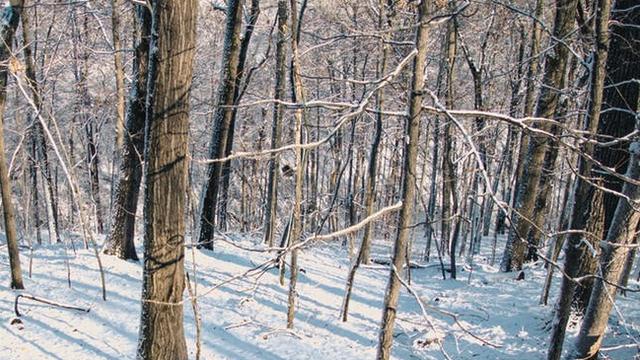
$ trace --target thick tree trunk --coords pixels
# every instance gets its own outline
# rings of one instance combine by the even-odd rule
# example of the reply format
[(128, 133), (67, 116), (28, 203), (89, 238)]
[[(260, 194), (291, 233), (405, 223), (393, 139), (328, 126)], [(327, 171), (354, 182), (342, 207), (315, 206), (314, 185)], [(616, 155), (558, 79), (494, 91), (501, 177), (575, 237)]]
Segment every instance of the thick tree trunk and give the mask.
[(594, 278), (588, 276), (597, 275), (597, 268), (600, 252), (600, 242), (604, 235), (603, 231), (604, 223), (603, 194), (601, 190), (594, 188), (593, 195), (591, 201), (589, 218), (585, 227), (586, 234), (582, 237), (582, 241), (586, 242), (590, 246), (579, 245), (580, 264), (576, 276), (577, 278), (585, 277), (576, 288), (573, 297), (573, 303), (574, 307), (583, 314), (589, 302), (594, 282)]
[[(523, 116), (532, 116), (534, 111), (536, 82), (540, 69), (539, 57), (542, 32), (542, 28), (541, 23), (543, 20), (544, 0), (536, 0), (535, 11), (535, 17), (532, 21), (531, 40), (529, 51), (529, 58), (531, 59), (527, 73)], [(518, 191), (525, 168), (525, 162), (530, 140), (529, 135), (522, 129), (520, 136), (516, 166), (514, 170), (514, 183), (512, 187), (512, 193), (510, 197), (510, 202), (511, 208), (515, 208), (518, 200)], [(513, 228), (510, 228), (509, 233), (513, 233)]]
[[(625, 245), (631, 244), (635, 235), (640, 214), (630, 205), (640, 199), (640, 187), (626, 181), (620, 190), (629, 200), (607, 193), (603, 194), (604, 212), (604, 230), (607, 235), (603, 244), (598, 273), (601, 277), (595, 280), (585, 317), (576, 341), (575, 356), (587, 359), (596, 359), (598, 354), (610, 313), (617, 291), (615, 287), (618, 283), (628, 249)], [(634, 0), (618, 0), (615, 4), (611, 35), (610, 55), (607, 62), (607, 85), (604, 90), (604, 103), (598, 133), (620, 137), (640, 128), (640, 123), (635, 115), (640, 109), (640, 85), (635, 80), (640, 79), (640, 59), (637, 55), (637, 44), (640, 40), (640, 8)], [(640, 143), (636, 140), (630, 144), (622, 142), (613, 147), (597, 148), (595, 158), (605, 166), (616, 169), (618, 173), (626, 172), (627, 177), (637, 181), (640, 177)], [(619, 177), (607, 173), (604, 177), (604, 187), (618, 191), (622, 182)]]
[(188, 358), (183, 326), (183, 293), (185, 285), (184, 260), (185, 212), (186, 208), (185, 193), (187, 189), (189, 110), (189, 102), (195, 49), (197, 1), (193, 0), (182, 1), (174, 0), (158, 0), (153, 3), (153, 27), (150, 48), (155, 50), (150, 54), (148, 73), (149, 77), (146, 116), (145, 174), (146, 178), (144, 212), (145, 227), (144, 240), (144, 264), (141, 319), (137, 355), (138, 359), (165, 359), (180, 360)]
[(428, 26), (426, 20), (429, 15), (429, 1), (422, 1), (418, 6), (418, 26), (415, 41), (415, 46), (417, 50), (417, 54), (413, 62), (413, 74), (409, 96), (408, 114), (406, 129), (407, 140), (405, 146), (404, 163), (403, 167), (404, 171), (401, 194), (402, 204), (398, 218), (398, 228), (393, 253), (392, 265), (385, 295), (377, 355), (376, 359), (385, 360), (390, 358), (393, 339), (393, 331), (397, 310), (401, 284), (398, 277), (401, 276), (401, 271), (406, 259), (407, 244), (412, 224), (416, 180), (417, 158), (423, 95), (425, 76), (425, 68), (427, 52)]
[[(519, 185), (515, 208), (517, 215), (513, 214), (514, 228), (510, 233), (501, 264), (501, 270), (505, 272), (521, 270), (527, 252), (528, 246), (526, 239), (531, 226), (530, 219), (532, 218), (545, 156), (550, 141), (545, 135), (531, 136), (525, 160), (525, 170)], [(554, 52), (546, 52), (543, 85), (538, 99), (535, 113), (536, 117), (553, 118), (556, 112), (561, 92), (565, 87), (565, 72), (570, 54), (568, 47), (558, 41), (554, 41), (555, 45)], [(557, 0), (556, 5), (556, 13), (553, 32), (554, 39), (564, 39), (573, 31), (577, 0)], [(548, 132), (551, 126), (546, 123), (539, 127)]]
[(105, 254), (114, 255), (122, 259), (138, 260), (134, 245), (135, 223), (142, 172), (142, 159), (144, 143), (145, 104), (147, 81), (147, 70), (149, 51), (149, 39), (151, 27), (151, 14), (146, 6), (136, 5), (136, 26), (139, 37), (136, 41), (136, 53), (133, 65), (133, 76), (135, 80), (130, 93), (126, 116), (127, 121), (119, 172), (120, 176), (116, 188), (111, 228), (103, 250)]
[[(576, 340), (575, 353), (575, 358), (584, 359), (597, 359), (599, 351), (612, 307), (617, 293), (617, 285), (624, 266), (629, 245), (635, 237), (635, 233), (640, 217), (640, 213), (633, 207), (640, 199), (640, 187), (632, 183), (624, 183), (622, 192), (628, 199), (620, 199), (611, 222), (607, 236), (602, 246), (602, 254), (600, 262), (600, 277), (596, 279), (584, 320)], [(625, 176), (635, 181), (640, 180), (640, 141), (634, 141), (629, 148), (630, 155), (629, 166)], [(640, 120), (636, 120), (636, 130), (640, 130)]]
[[(605, 81), (605, 65), (607, 60), (609, 41), (609, 33), (608, 26), (611, 8), (611, 0), (599, 0), (596, 27), (596, 48), (594, 52), (594, 59), (593, 72), (591, 76), (591, 82), (589, 110), (588, 116), (585, 120), (585, 128), (590, 134), (601, 133), (600, 117)], [(555, 307), (553, 327), (547, 356), (549, 360), (555, 360), (560, 359), (567, 325), (570, 316), (571, 304), (576, 286), (574, 280), (563, 277), (558, 298)], [(573, 197), (574, 203), (569, 229), (581, 230), (586, 229), (589, 217), (593, 210), (591, 200), (594, 189), (590, 184), (581, 177), (590, 177), (592, 164), (583, 157), (579, 159), (579, 175)], [(567, 277), (575, 277), (580, 267), (580, 247), (582, 235), (578, 233), (570, 233), (567, 237), (565, 248), (565, 257), (564, 271)], [(589, 155), (593, 154), (593, 144), (585, 143), (583, 150), (585, 154)]]

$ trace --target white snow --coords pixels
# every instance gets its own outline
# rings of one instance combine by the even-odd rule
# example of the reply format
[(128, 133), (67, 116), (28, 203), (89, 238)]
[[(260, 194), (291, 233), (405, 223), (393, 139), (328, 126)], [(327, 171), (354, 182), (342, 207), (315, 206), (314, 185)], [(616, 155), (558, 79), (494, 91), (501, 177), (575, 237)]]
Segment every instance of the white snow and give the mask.
[[(195, 250), (198, 300), (203, 327), (201, 359), (375, 359), (382, 302), (388, 276), (388, 268), (380, 265), (361, 267), (356, 277), (348, 322), (344, 323), (338, 318), (344, 291), (344, 283), (349, 264), (340, 242), (323, 243), (300, 253), (299, 263), (304, 272), (300, 274), (295, 329), (286, 331), (286, 305), (288, 286), (279, 286), (277, 269), (272, 269), (262, 275), (236, 280), (207, 293), (212, 287), (265, 261), (268, 254), (243, 250), (218, 240), (215, 252)], [(102, 301), (96, 261), (91, 251), (79, 250), (75, 255), (69, 250), (72, 287), (68, 289), (64, 250), (56, 246), (43, 246), (34, 251), (32, 279), (27, 278), (28, 251), (22, 249), (22, 262), (27, 293), (76, 306), (91, 308), (89, 313), (60, 309), (23, 299), (20, 304), (24, 329), (10, 323), (14, 317), (13, 306), (17, 292), (9, 289), (8, 259), (5, 246), (0, 248), (0, 359), (131, 359), (135, 357), (139, 319), (142, 267), (140, 263), (125, 262), (108, 256), (102, 257), (107, 277), (108, 302)], [(483, 255), (476, 256), (470, 283), (468, 268), (459, 267), (459, 280), (443, 280), (435, 258), (426, 268), (412, 270), (412, 285), (426, 305), (433, 328), (426, 322), (416, 301), (408, 292), (403, 290), (396, 323), (393, 356), (397, 359), (444, 359), (440, 346), (453, 359), (543, 359), (547, 350), (552, 307), (537, 305), (545, 274), (541, 262), (526, 267), (526, 281), (515, 281), (515, 274), (502, 274)], [(618, 298), (617, 306), (624, 319), (613, 313), (604, 347), (633, 344), (639, 337), (638, 293)], [(185, 290), (185, 331), (191, 359), (195, 357), (195, 325), (193, 311)], [(613, 359), (630, 359), (638, 352), (635, 347), (622, 347), (605, 353)], [(501, 347), (493, 348), (464, 332), (452, 319), (434, 310), (438, 309), (457, 314), (460, 323), (477, 337)], [(391, 244), (378, 240), (374, 253), (377, 258), (388, 257)], [(568, 331), (565, 349), (570, 346), (578, 329), (575, 323)], [(239, 245), (255, 248), (254, 240), (237, 236)], [(186, 249), (187, 271), (193, 270), (191, 249)], [(554, 303), (558, 282), (557, 277), (549, 301)], [(420, 250), (424, 246), (418, 241), (413, 247)], [(630, 286), (639, 286), (634, 280)]]

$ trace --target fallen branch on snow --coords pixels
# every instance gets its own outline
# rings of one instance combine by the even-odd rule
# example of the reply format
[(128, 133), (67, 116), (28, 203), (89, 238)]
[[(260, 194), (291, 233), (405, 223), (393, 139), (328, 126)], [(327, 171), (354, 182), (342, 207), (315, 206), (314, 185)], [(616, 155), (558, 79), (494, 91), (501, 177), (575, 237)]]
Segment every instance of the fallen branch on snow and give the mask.
[(28, 294), (20, 294), (16, 296), (14, 304), (14, 310), (17, 318), (21, 316), (18, 308), (19, 300), (22, 296), (22, 298), (28, 299), (49, 305), (65, 309), (74, 310), (85, 312), (89, 312), (91, 308), (82, 308), (70, 305), (63, 304), (59, 303), (49, 300), (41, 298), (36, 297)]

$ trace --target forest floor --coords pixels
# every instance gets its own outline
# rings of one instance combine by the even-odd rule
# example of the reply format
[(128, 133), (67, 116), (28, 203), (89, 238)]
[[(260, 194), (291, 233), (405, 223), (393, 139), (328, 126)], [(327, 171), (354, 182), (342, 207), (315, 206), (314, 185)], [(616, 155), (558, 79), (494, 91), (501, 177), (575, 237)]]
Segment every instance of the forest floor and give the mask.
[[(194, 260), (197, 265), (197, 298), (202, 322), (201, 359), (267, 360), (290, 359), (375, 359), (382, 303), (389, 272), (385, 265), (362, 266), (357, 273), (348, 322), (342, 322), (339, 318), (348, 266), (346, 251), (339, 241), (319, 244), (300, 253), (299, 295), (294, 330), (286, 331), (287, 286), (279, 286), (277, 269), (272, 269), (259, 276), (246, 277), (223, 283), (230, 278), (243, 273), (269, 259), (268, 254), (240, 249), (231, 242), (246, 247), (255, 247), (253, 239), (239, 237), (230, 242), (216, 241), (215, 252), (187, 249), (186, 268), (192, 273)], [(102, 255), (106, 276), (108, 302), (102, 301), (99, 274), (93, 252), (88, 250), (66, 251), (60, 246), (42, 246), (33, 251), (32, 278), (26, 276), (29, 263), (28, 250), (22, 250), (22, 261), (25, 277), (26, 293), (91, 310), (87, 312), (61, 309), (24, 299), (20, 301), (21, 324), (13, 324), (15, 291), (10, 290), (6, 248), (0, 248), (0, 359), (132, 359), (135, 355), (139, 321), (142, 263), (126, 262)], [(489, 264), (490, 255), (484, 253), (474, 257), (474, 265), (470, 278), (468, 265), (458, 267), (458, 280), (443, 280), (437, 258), (422, 268), (412, 270), (412, 287), (426, 306), (427, 322), (414, 296), (402, 289), (394, 339), (393, 357), (397, 359), (445, 359), (444, 350), (451, 359), (543, 359), (547, 350), (552, 307), (538, 305), (545, 273), (542, 263), (530, 264), (525, 271), (525, 280), (515, 281), (515, 274), (504, 274)], [(633, 293), (619, 299), (611, 319), (604, 347), (617, 349), (603, 352), (612, 359), (632, 359), (638, 349), (624, 345), (637, 344), (640, 337), (640, 294)], [(195, 358), (196, 328), (191, 303), (186, 299), (184, 306), (186, 338), (191, 358)], [(378, 241), (373, 255), (379, 259), (389, 258), (390, 244)], [(565, 348), (569, 347), (578, 329), (574, 320), (568, 332)], [(554, 304), (559, 279), (556, 277), (549, 304)], [(69, 289), (65, 261), (68, 257), (72, 284)], [(452, 318), (440, 311), (456, 314), (459, 325)], [(424, 248), (418, 242), (414, 248)]]

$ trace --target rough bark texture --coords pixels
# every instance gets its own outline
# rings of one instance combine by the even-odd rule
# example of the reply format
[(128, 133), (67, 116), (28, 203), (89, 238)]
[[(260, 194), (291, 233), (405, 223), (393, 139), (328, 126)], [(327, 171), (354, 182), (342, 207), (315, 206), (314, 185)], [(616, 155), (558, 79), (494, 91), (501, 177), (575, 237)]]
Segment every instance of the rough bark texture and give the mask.
[[(548, 147), (549, 139), (545, 136), (530, 136), (530, 141), (525, 161), (525, 169), (519, 186), (515, 209), (518, 215), (514, 217), (514, 229), (510, 233), (501, 264), (501, 270), (505, 272), (521, 270), (528, 247), (526, 237), (531, 226), (530, 219), (532, 218), (545, 156)], [(569, 48), (556, 40), (554, 51), (548, 51), (545, 56), (545, 66), (543, 84), (537, 103), (536, 117), (553, 118), (556, 112), (561, 91), (565, 86), (565, 72), (569, 56)], [(557, 0), (556, 5), (556, 14), (554, 24), (553, 35), (555, 39), (565, 39), (574, 28), (575, 13), (578, 0)], [(539, 127), (546, 131), (550, 131), (550, 125), (546, 123)]]
[[(534, 111), (535, 99), (536, 80), (540, 71), (539, 57), (542, 28), (540, 21), (543, 21), (544, 0), (536, 0), (535, 17), (532, 21), (531, 40), (529, 51), (529, 57), (533, 59), (529, 64), (526, 79), (526, 88), (524, 102), (524, 107), (523, 116), (532, 116)], [(511, 198), (514, 206), (517, 202), (518, 190), (525, 168), (526, 156), (529, 145), (529, 136), (524, 130), (520, 134), (520, 144), (518, 152), (514, 177), (515, 177), (515, 186), (513, 186), (513, 195)]]
[(145, 230), (144, 239), (144, 266), (141, 319), (137, 355), (139, 359), (165, 359), (180, 360), (188, 358), (183, 327), (183, 306), (182, 301), (185, 284), (184, 263), (184, 244), (185, 226), (184, 217), (186, 206), (185, 193), (187, 189), (189, 110), (189, 102), (195, 47), (197, 1), (159, 0), (153, 3), (153, 28), (151, 42), (147, 104), (145, 160), (146, 181), (144, 211)]
[[(215, 159), (224, 158), (233, 115), (234, 95), (238, 73), (240, 45), (240, 35), (242, 24), (242, 16), (243, 0), (229, 0), (227, 4), (227, 20), (226, 24), (221, 76), (216, 110), (213, 116), (213, 131), (209, 149), (209, 159)], [(218, 200), (218, 195), (222, 171), (222, 163), (215, 162), (209, 165), (207, 177), (202, 193), (201, 207), (199, 218), (199, 236), (198, 241), (199, 245), (207, 249), (213, 249), (213, 239), (215, 228), (215, 216)]]
[[(582, 277), (596, 274), (597, 266), (600, 253), (600, 242), (604, 235), (603, 231), (604, 221), (604, 210), (602, 205), (603, 197), (602, 190), (594, 189), (590, 207), (590, 215), (585, 227), (586, 233), (583, 237), (582, 240), (587, 242), (590, 246), (583, 245), (579, 247), (580, 251), (580, 264), (576, 277)], [(583, 313), (588, 305), (595, 278), (587, 277), (576, 287), (573, 297), (573, 306), (579, 311)]]
[(147, 81), (147, 70), (149, 50), (149, 41), (151, 22), (151, 14), (145, 6), (136, 5), (136, 24), (138, 28), (139, 38), (136, 45), (136, 54), (133, 65), (134, 72), (133, 77), (135, 81), (131, 89), (126, 115), (127, 121), (122, 152), (122, 160), (120, 164), (120, 176), (118, 180), (113, 208), (113, 215), (111, 229), (103, 250), (105, 254), (114, 255), (122, 259), (138, 260), (134, 245), (135, 223), (142, 172), (142, 159), (144, 143), (145, 104)]
[[(594, 53), (594, 64), (591, 82), (589, 111), (584, 128), (593, 134), (601, 132), (600, 121), (600, 113), (604, 90), (605, 78), (609, 41), (608, 25), (610, 14), (611, 0), (599, 0), (596, 26), (596, 42), (597, 46)], [(576, 285), (574, 281), (563, 277), (557, 302), (555, 303), (554, 320), (549, 349), (547, 355), (549, 360), (556, 360), (561, 357), (566, 328), (569, 319), (572, 300)], [(579, 176), (573, 196), (574, 204), (570, 222), (570, 229), (582, 230), (586, 229), (589, 217), (592, 212), (591, 205), (595, 205), (591, 201), (594, 190), (590, 183)], [(578, 233), (572, 233), (567, 236), (565, 248), (565, 258), (564, 271), (567, 276), (572, 277), (576, 276), (580, 267), (580, 246), (582, 235)], [(592, 164), (582, 156), (579, 161), (579, 175), (590, 177)], [(583, 146), (584, 153), (588, 155), (593, 154), (593, 146), (588, 143)]]
[(11, 46), (16, 28), (17, 28), (22, 10), (23, 1), (12, 1), (3, 7), (0, 13), (3, 22), (0, 25), (0, 38), (2, 42), (0, 45), (0, 157), (0, 190), (2, 198), (2, 203), (8, 252), (11, 272), (11, 282), (10, 287), (13, 289), (24, 289), (19, 255), (18, 242), (11, 192), (11, 187), (5, 155), (4, 142), (4, 111), (6, 103), (6, 92), (8, 77), (8, 69), (11, 52)]
[(393, 330), (397, 313), (397, 309), (401, 285), (399, 279), (406, 255), (408, 238), (411, 230), (409, 228), (412, 223), (416, 180), (416, 167), (423, 94), (425, 75), (424, 71), (427, 55), (428, 26), (426, 22), (429, 12), (429, 1), (422, 1), (418, 6), (418, 26), (414, 45), (417, 49), (417, 54), (413, 62), (413, 74), (409, 96), (408, 110), (409, 114), (406, 127), (407, 143), (406, 141), (403, 167), (404, 171), (401, 198), (403, 202), (398, 217), (398, 224), (393, 253), (392, 266), (385, 295), (377, 355), (377, 359), (389, 359), (391, 355), (391, 349), (393, 341)]
[[(640, 187), (631, 183), (624, 183), (622, 193), (630, 200), (622, 199), (618, 202), (605, 242), (602, 246), (602, 253), (599, 274), (601, 278), (596, 279), (583, 323), (576, 341), (575, 352), (575, 358), (584, 359), (596, 359), (602, 342), (609, 317), (617, 292), (616, 287), (623, 269), (629, 245), (635, 236), (635, 231), (640, 219), (640, 213), (633, 207), (640, 199)], [(627, 177), (636, 181), (640, 179), (640, 141), (634, 141), (629, 148), (631, 154), (629, 167), (626, 173)], [(636, 130), (640, 129), (640, 121), (637, 121)]]
[[(640, 8), (635, 0), (618, 0), (615, 4), (611, 33), (610, 54), (606, 65), (607, 80), (604, 92), (603, 110), (598, 131), (605, 135), (622, 136), (639, 129), (638, 119), (634, 114), (639, 110), (640, 92), (640, 83), (627, 80), (640, 79), (640, 57), (636, 56), (640, 38)], [(590, 359), (597, 357), (609, 316), (617, 291), (613, 285), (618, 283), (628, 248), (617, 246), (613, 244), (625, 245), (630, 243), (634, 236), (640, 213), (632, 209), (628, 201), (605, 193), (603, 197), (604, 211), (604, 226), (607, 245), (603, 245), (599, 273), (605, 280), (596, 279), (584, 320), (576, 342), (576, 357)], [(629, 145), (624, 142), (614, 147), (598, 148), (595, 154), (596, 160), (620, 173), (626, 171), (626, 176), (635, 180), (640, 178), (639, 151), (640, 144), (636, 141)], [(633, 201), (638, 201), (640, 196), (640, 188), (630, 183), (624, 183), (621, 191)], [(605, 174), (604, 185), (608, 188), (619, 189), (622, 180), (611, 174)]]

